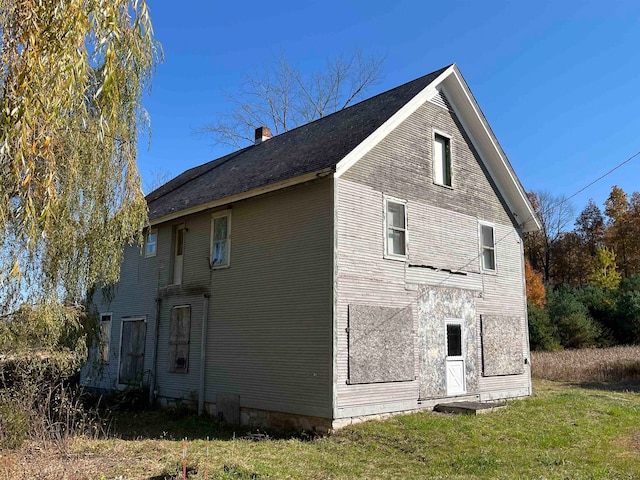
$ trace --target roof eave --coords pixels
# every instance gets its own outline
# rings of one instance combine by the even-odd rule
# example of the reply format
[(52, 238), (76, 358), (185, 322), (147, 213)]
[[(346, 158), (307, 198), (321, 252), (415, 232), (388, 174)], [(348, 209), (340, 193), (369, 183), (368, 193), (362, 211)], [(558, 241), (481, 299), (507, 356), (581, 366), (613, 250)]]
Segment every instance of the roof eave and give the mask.
[(224, 197), (183, 209), (154, 218), (150, 218), (150, 225), (153, 226), (207, 210), (219, 207), (257, 196), (314, 180), (330, 175), (334, 170), (333, 166), (295, 177), (266, 185), (233, 195)]
[(516, 175), (506, 155), (500, 146), (488, 123), (460, 72), (455, 64), (449, 74), (438, 87), (443, 89), (464, 129), (467, 133), (489, 173), (494, 180), (498, 189), (518, 224), (524, 232), (538, 231), (541, 226), (522, 185)]

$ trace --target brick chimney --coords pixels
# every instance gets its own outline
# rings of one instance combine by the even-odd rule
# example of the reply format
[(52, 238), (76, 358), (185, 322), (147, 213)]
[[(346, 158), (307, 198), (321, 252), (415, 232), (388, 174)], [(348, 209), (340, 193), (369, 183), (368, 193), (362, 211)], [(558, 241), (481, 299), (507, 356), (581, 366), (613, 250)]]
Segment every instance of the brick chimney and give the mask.
[(255, 129), (255, 143), (256, 145), (261, 143), (271, 138), (272, 136), (271, 130), (267, 127), (266, 126), (262, 126), (260, 127)]

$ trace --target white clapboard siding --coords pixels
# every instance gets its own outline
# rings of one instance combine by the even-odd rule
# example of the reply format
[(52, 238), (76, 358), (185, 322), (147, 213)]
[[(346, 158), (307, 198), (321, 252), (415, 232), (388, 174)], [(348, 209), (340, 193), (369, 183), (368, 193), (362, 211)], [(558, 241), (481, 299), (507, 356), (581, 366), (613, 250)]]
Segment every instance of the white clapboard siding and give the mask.
[[(471, 143), (452, 112), (427, 102), (340, 178), (336, 180), (336, 282), (336, 404), (334, 413), (337, 418), (415, 408), (419, 408), (417, 381), (348, 385), (348, 307), (351, 303), (402, 308), (411, 305), (414, 309), (414, 337), (417, 330), (417, 313), (415, 309), (419, 285), (446, 286), (477, 291), (477, 315), (488, 314), (518, 316), (524, 319), (526, 308), (524, 297), (521, 242), (517, 227)], [(383, 195), (407, 200), (408, 259), (403, 262), (384, 258)], [(452, 149), (453, 187), (449, 188), (434, 184), (432, 178), (432, 140), (434, 129), (451, 137)], [(487, 398), (526, 395), (530, 384), (529, 369), (525, 367), (525, 374), (501, 377), (479, 377), (478, 394)], [(495, 226), (497, 266), (497, 274), (482, 274), (480, 270), (478, 221), (490, 222)], [(523, 351), (528, 359), (527, 342), (523, 334)], [(480, 328), (475, 341), (480, 345)], [(418, 370), (418, 353), (416, 349), (416, 374)]]

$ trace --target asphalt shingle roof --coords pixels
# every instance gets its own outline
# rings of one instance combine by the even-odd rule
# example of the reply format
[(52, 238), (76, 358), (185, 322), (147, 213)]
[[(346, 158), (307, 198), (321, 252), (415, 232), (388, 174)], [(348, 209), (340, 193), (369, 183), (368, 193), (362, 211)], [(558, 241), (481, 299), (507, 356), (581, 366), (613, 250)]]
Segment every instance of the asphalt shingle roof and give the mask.
[(448, 67), (439, 70), (310, 123), (273, 137), (257, 145), (250, 146), (186, 171), (146, 196), (149, 209), (149, 219), (155, 219), (206, 203), (334, 166), (416, 95), (433, 81)]

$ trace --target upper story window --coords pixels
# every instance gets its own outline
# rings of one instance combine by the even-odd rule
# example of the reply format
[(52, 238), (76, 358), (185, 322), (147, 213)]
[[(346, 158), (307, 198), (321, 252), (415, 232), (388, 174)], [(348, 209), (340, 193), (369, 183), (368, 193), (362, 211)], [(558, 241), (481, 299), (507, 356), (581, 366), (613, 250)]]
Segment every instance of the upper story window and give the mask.
[(390, 258), (405, 259), (407, 255), (407, 228), (406, 205), (406, 201), (387, 197), (385, 197), (385, 257)]
[(231, 218), (231, 212), (228, 210), (221, 212), (217, 212), (212, 215), (211, 252), (210, 261), (211, 267), (227, 267), (230, 263), (230, 240)]
[(495, 272), (496, 270), (495, 241), (494, 226), (487, 224), (480, 224), (481, 252), (482, 271)]
[(434, 183), (450, 187), (452, 186), (451, 153), (451, 143), (450, 138), (444, 136), (438, 133), (434, 133), (433, 152), (433, 179)]
[(145, 242), (145, 256), (148, 257), (156, 256), (157, 250), (157, 230), (153, 229), (148, 231), (146, 235)]

